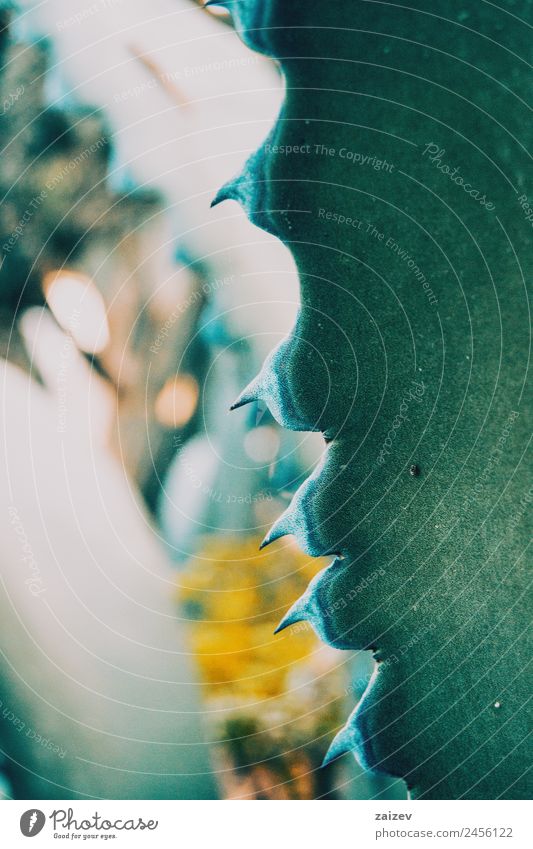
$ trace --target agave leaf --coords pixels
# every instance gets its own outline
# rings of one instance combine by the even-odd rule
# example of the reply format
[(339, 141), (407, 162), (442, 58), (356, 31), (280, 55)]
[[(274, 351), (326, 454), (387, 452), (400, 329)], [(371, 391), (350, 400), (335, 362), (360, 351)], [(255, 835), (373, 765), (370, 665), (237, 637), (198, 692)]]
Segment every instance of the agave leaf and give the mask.
[(328, 759), (353, 749), (365, 765), (405, 779), (413, 798), (521, 798), (530, 796), (530, 640), (527, 508), (531, 499), (526, 453), (531, 429), (526, 408), (530, 328), (526, 278), (533, 212), (533, 190), (525, 188), (531, 127), (525, 97), (530, 36), (524, 22), (531, 5), (522, 0), (501, 8), (475, 0), (396, 3), (251, 0), (228, 5), (248, 45), (278, 58), (286, 79), (286, 98), (278, 122), (261, 150), (245, 165), (237, 193), (252, 221), (282, 239), (292, 251), (301, 280), (301, 308), (293, 332), (267, 362), (255, 387), (284, 427), (324, 431), (330, 441), (325, 459), (274, 532), (292, 532), (310, 553), (339, 552), (343, 555), (318, 577), (279, 627), (308, 617), (320, 635), (337, 648), (373, 649), (379, 665), (366, 694), (331, 749)]

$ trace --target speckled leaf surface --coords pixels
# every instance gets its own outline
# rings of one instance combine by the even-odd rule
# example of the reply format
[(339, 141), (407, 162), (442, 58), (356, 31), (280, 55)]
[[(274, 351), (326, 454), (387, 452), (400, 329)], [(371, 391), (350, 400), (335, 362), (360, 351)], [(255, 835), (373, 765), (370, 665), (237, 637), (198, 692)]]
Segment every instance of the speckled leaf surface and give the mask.
[(373, 649), (378, 665), (368, 690), (330, 750), (330, 758), (352, 750), (368, 766), (405, 779), (413, 798), (521, 798), (530, 795), (530, 571), (527, 567), (531, 489), (527, 451), (531, 429), (527, 411), (530, 320), (528, 293), (533, 217), (530, 146), (531, 2), (506, 0), (499, 6), (478, 0), (415, 0), (408, 5), (370, 0), (290, 2), (279, 0), (226, 2), (247, 45), (278, 59), (286, 80), (286, 99), (274, 129), (234, 182), (222, 189), (217, 199), (240, 200), (252, 221), (286, 243), (295, 258), (301, 280), (301, 306), (296, 325), (240, 401), (261, 398), (284, 427), (324, 432), (328, 442), (323, 459), (266, 540), (292, 533), (306, 553), (338, 555), (289, 612), (283, 625), (307, 618), (322, 638), (339, 649)]

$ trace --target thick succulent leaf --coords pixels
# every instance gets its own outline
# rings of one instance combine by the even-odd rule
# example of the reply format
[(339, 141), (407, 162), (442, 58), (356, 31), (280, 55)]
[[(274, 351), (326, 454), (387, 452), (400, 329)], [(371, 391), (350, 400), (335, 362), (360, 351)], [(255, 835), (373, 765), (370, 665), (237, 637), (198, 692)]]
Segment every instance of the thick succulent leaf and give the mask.
[(236, 405), (260, 397), (284, 427), (323, 431), (330, 441), (323, 463), (301, 490), (266, 542), (290, 532), (309, 554), (340, 553), (289, 612), (282, 626), (308, 618), (322, 638), (341, 649), (373, 648), (379, 665), (365, 696), (334, 743), (328, 758), (353, 749), (366, 765), (403, 778), (415, 798), (521, 798), (530, 792), (530, 580), (526, 567), (531, 493), (527, 464), (530, 427), (526, 410), (530, 337), (529, 302), (527, 292), (533, 210), (530, 155), (531, 125), (527, 103), (531, 4), (525, 0), (494, 5), (473, 0), (414, 0), (409, 6), (364, 0), (292, 3), (281, 0), (227, 0), (247, 44), (278, 59), (286, 79), (286, 99), (274, 131), (221, 196), (239, 199), (253, 222), (284, 240), (294, 255), (301, 279), (301, 309), (294, 329)]

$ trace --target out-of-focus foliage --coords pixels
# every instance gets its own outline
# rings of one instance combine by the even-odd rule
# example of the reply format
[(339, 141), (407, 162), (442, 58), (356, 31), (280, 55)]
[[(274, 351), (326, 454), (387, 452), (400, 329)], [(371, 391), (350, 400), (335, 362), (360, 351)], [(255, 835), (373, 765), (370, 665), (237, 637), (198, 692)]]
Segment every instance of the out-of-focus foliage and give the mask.
[(278, 550), (258, 551), (260, 538), (207, 538), (179, 578), (179, 598), (185, 614), (190, 620), (191, 646), (198, 660), (205, 685), (205, 699), (221, 742), (219, 756), (221, 764), (231, 772), (220, 773), (228, 795), (268, 798), (310, 798), (331, 792), (333, 772), (319, 770), (325, 741), (341, 722), (346, 673), (337, 653), (321, 644), (307, 622), (294, 627), (290, 635), (274, 636), (274, 630), (286, 605), (287, 595), (300, 594), (323, 564), (304, 555), (293, 545)]

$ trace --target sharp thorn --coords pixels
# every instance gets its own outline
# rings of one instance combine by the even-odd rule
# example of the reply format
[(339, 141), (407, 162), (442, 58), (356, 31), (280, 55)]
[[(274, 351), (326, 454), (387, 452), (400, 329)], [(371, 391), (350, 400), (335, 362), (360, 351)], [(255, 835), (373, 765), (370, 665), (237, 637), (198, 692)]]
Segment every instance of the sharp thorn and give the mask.
[(255, 401), (257, 399), (244, 393), (229, 407), (229, 411), (233, 411)]
[(293, 531), (291, 513), (286, 511), (280, 517), (274, 524), (261, 543), (258, 550), (261, 550), (272, 543), (284, 536), (291, 534)]
[(226, 187), (222, 187), (211, 202), (210, 204), (210, 208), (214, 208), (225, 200), (230, 199), (230, 197), (226, 191)]
[(260, 382), (258, 377), (257, 377), (249, 383), (230, 407), (230, 412), (252, 402), (260, 400)]
[(293, 624), (303, 621), (307, 618), (306, 603), (305, 597), (300, 597), (292, 606), (282, 619), (273, 634), (278, 634), (286, 628)]
[(324, 758), (321, 766), (324, 767), (328, 765), (337, 758), (351, 751), (353, 747), (350, 738), (351, 737), (350, 732), (347, 726), (344, 726), (335, 737), (329, 747)]
[(239, 203), (246, 209), (246, 187), (249, 182), (248, 178), (243, 174), (239, 174), (238, 176), (231, 179), (220, 188), (211, 203), (211, 208), (227, 200), (233, 200)]

